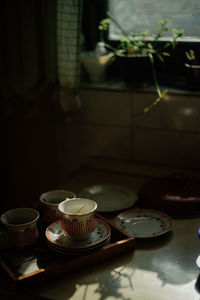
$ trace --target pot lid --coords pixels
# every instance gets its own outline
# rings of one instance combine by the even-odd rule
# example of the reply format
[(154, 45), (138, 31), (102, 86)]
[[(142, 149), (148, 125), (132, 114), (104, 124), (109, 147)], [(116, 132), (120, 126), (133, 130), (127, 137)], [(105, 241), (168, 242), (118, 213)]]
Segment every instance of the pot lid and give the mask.
[(142, 186), (138, 193), (138, 201), (140, 206), (147, 208), (152, 208), (164, 211), (172, 216), (178, 217), (182, 217), (187, 216), (187, 217), (200, 215), (200, 179), (188, 176), (188, 175), (180, 173), (174, 173), (164, 177), (150, 180)]

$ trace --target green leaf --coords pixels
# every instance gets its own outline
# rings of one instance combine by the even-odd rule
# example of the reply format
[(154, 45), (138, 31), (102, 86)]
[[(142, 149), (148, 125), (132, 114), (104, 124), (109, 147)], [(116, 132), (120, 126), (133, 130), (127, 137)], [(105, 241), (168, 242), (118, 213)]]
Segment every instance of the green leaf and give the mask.
[(162, 55), (165, 56), (170, 56), (170, 53), (166, 52), (162, 52)]
[(111, 21), (111, 19), (109, 18), (108, 18), (101, 20), (101, 21), (98, 27), (100, 31), (101, 29), (103, 31), (104, 29), (104, 31), (108, 30), (108, 26)]
[(110, 18), (105, 18), (107, 19), (103, 19), (101, 22), (102, 26), (104, 24), (106, 24), (108, 25), (111, 21), (111, 19)]
[(157, 22), (162, 25), (164, 22), (164, 20), (160, 19), (158, 19)]
[(158, 19), (157, 22), (161, 25), (165, 25), (171, 23), (171, 20), (167, 19)]
[(150, 32), (150, 30), (146, 30), (142, 32), (139, 34), (143, 37), (148, 37), (148, 36)]
[(133, 32), (129, 35), (133, 38), (135, 38), (137, 35), (137, 33), (135, 32)]
[(173, 28), (172, 31), (175, 35), (176, 34), (178, 33), (178, 30), (175, 28)]
[(151, 43), (147, 43), (147, 47), (150, 49), (153, 49), (153, 47)]
[(99, 30), (104, 30), (104, 26), (100, 25), (98, 27)]
[(161, 55), (158, 53), (156, 53), (158, 58), (159, 58), (161, 62), (164, 62), (164, 60), (162, 56), (163, 55)]

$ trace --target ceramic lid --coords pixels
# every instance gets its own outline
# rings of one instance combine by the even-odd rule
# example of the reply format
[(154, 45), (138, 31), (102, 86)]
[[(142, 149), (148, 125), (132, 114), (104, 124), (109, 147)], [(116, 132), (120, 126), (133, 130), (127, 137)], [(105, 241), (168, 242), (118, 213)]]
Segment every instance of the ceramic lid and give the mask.
[(158, 209), (163, 211), (173, 216), (195, 216), (200, 215), (200, 179), (188, 176), (188, 175), (180, 173), (173, 173), (168, 176), (151, 180), (144, 184), (141, 188), (138, 193), (138, 201), (141, 207)]

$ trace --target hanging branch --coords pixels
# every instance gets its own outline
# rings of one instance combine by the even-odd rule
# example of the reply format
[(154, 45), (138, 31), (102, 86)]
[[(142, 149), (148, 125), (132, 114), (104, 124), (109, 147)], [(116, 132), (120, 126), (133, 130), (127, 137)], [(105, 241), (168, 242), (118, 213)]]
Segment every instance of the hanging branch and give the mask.
[(155, 85), (158, 96), (151, 104), (143, 109), (144, 110), (133, 114), (133, 116), (143, 115), (144, 114), (148, 112), (153, 108), (159, 103), (160, 103), (161, 99), (167, 94), (167, 90), (165, 90), (161, 92), (157, 79), (155, 68), (154, 59), (152, 54), (149, 54), (150, 62), (151, 62), (152, 70), (154, 85)]
[[(108, 18), (104, 19), (100, 22), (99, 29), (101, 33), (100, 37), (105, 46), (113, 52), (113, 59), (117, 53), (119, 49), (121, 49), (131, 56), (148, 55), (151, 63), (153, 80), (158, 97), (148, 106), (144, 108), (141, 112), (134, 113), (133, 116), (138, 116), (150, 111), (153, 108), (163, 99), (167, 92), (167, 90), (161, 91), (157, 79), (153, 55), (157, 55), (158, 58), (163, 62), (165, 56), (170, 56), (170, 53), (166, 52), (165, 50), (170, 47), (174, 48), (177, 43), (177, 39), (183, 36), (184, 30), (172, 29), (173, 34), (172, 41), (165, 42), (164, 46), (158, 47), (158, 40), (169, 30), (168, 25), (170, 22), (170, 20), (158, 20), (159, 26), (157, 34), (154, 35), (154, 39), (152, 42), (148, 40), (150, 31), (146, 30), (140, 33), (141, 38), (136, 38), (136, 33), (132, 33), (128, 34), (126, 31), (108, 11), (107, 14)], [(108, 27), (111, 21), (120, 29), (121, 33), (119, 37), (121, 42), (116, 49), (104, 40), (104, 34), (108, 29)]]

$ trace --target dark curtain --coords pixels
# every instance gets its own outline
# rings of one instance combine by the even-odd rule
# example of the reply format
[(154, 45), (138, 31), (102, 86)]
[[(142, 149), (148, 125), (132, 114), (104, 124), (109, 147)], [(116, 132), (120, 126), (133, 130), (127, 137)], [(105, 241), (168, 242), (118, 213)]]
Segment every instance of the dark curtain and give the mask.
[(1, 45), (0, 50), (0, 82), (1, 96), (6, 97), (11, 97), (14, 95), (20, 95), (22, 98), (37, 97), (47, 85), (55, 83), (57, 79), (56, 64), (56, 1), (52, 0), (22, 0), (14, 1), (8, 0), (0, 2), (1, 10), (0, 8), (1, 30), (0, 41)]
[(2, 181), (0, 210), (3, 211), (9, 208), (21, 206), (28, 206), (37, 201), (40, 193), (55, 186), (57, 182), (57, 142), (55, 118), (56, 118), (56, 101), (52, 101), (54, 88), (57, 83), (56, 38), (56, 7), (57, 1), (53, 0), (19, 0), (15, 1), (8, 0), (0, 2), (0, 20), (1, 24), (0, 39), (0, 95), (1, 133), (1, 148), (2, 152), (1, 161)]

